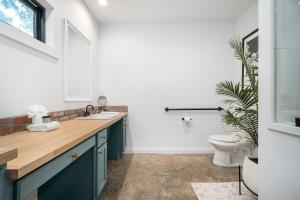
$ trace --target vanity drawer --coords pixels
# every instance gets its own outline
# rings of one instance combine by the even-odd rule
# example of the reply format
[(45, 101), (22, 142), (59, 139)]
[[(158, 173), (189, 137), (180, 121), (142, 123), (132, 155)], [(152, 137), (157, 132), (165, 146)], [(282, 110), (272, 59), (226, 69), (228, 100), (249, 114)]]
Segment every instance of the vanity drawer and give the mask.
[(27, 196), (29, 194), (37, 189), (69, 165), (76, 160), (90, 149), (95, 146), (95, 136), (93, 136), (70, 150), (41, 167), (30, 174), (21, 179), (16, 182), (15, 198), (16, 200), (20, 200)]
[(107, 129), (102, 130), (101, 132), (97, 133), (97, 147), (101, 147), (103, 144), (107, 142)]

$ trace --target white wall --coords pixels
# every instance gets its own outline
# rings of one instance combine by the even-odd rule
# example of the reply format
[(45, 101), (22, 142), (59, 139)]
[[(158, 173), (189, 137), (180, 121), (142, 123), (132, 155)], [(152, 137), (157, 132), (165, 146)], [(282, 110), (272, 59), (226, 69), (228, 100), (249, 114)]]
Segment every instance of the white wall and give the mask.
[[(167, 114), (164, 110), (165, 106), (174, 107), (213, 107), (222, 106), (221, 97), (215, 94), (215, 85), (221, 81), (235, 79), (235, 64), (231, 49), (228, 45), (228, 41), (234, 34), (234, 23), (156, 23), (152, 24), (111, 24), (101, 25), (100, 38), (100, 93), (105, 95), (110, 99), (109, 104), (113, 105), (124, 104), (129, 106), (129, 123), (128, 151), (143, 152), (188, 153), (209, 152), (213, 149), (207, 140), (210, 134), (224, 134), (220, 115), (217, 111), (201, 112), (171, 112)], [(193, 118), (190, 129), (182, 126), (181, 118), (185, 113)]]
[(0, 80), (0, 117), (8, 117), (8, 116), (24, 114), (28, 106), (32, 104), (42, 104), (52, 111), (65, 109), (82, 107), (89, 102), (75, 103), (66, 103), (64, 100), (63, 81), (64, 33), (64, 23), (63, 19), (66, 17), (92, 42), (94, 78), (93, 91), (93, 98), (95, 103), (98, 89), (98, 74), (97, 70), (99, 62), (98, 43), (98, 24), (81, 0), (49, 0), (55, 10), (51, 15), (55, 23), (51, 23), (51, 30), (56, 32), (49, 39), (49, 43), (54, 43), (57, 52), (59, 56), (58, 60), (54, 59), (22, 45), (16, 43), (10, 40), (0, 36), (0, 53), (1, 57)]
[(256, 3), (250, 8), (241, 16), (236, 20), (235, 29), (236, 34), (242, 38), (258, 28), (258, 3)]
[(293, 200), (300, 199), (300, 174), (299, 172), (300, 158), (299, 154), (300, 150), (300, 137), (294, 136), (279, 132), (269, 130), (269, 125), (271, 109), (270, 106), (272, 99), (270, 87), (271, 88), (272, 54), (273, 53), (272, 46), (273, 31), (272, 26), (272, 14), (273, 6), (272, 4), (273, 0), (266, 0), (262, 1), (259, 1), (259, 18), (260, 40), (260, 81), (260, 90), (259, 97), (260, 105), (259, 128), (260, 126), (259, 135), (260, 133), (259, 142), (259, 176), (260, 180), (259, 191), (259, 197), (263, 200)]

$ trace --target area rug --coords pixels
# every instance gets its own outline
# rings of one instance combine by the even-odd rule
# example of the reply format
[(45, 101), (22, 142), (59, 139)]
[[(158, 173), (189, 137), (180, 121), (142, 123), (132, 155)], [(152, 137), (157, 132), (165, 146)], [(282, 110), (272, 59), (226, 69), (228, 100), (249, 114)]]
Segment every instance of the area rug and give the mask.
[(238, 182), (224, 182), (222, 183), (192, 183), (192, 186), (199, 200), (257, 200), (257, 197), (252, 194), (243, 186), (242, 187), (242, 196), (239, 196), (239, 186)]

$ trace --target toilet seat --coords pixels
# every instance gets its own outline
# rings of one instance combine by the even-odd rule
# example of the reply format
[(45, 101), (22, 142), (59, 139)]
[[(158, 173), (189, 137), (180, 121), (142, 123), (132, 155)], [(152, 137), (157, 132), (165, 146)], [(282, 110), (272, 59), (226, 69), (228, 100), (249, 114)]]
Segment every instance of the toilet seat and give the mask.
[(237, 143), (241, 141), (240, 137), (239, 137), (236, 135), (213, 135), (208, 138), (211, 140), (213, 140), (218, 142), (231, 143)]

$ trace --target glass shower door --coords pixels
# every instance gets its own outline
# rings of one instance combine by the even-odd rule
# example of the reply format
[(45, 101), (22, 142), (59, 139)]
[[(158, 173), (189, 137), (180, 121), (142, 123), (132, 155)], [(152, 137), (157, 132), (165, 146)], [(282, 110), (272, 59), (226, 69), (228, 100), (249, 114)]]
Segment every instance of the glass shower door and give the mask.
[(300, 0), (276, 0), (276, 17), (275, 24), (276, 28), (275, 47), (275, 114), (275, 122), (286, 125), (295, 126), (295, 122), (296, 118), (300, 118)]

